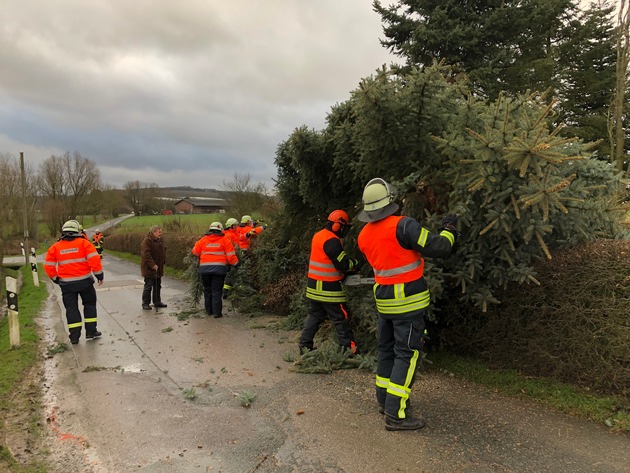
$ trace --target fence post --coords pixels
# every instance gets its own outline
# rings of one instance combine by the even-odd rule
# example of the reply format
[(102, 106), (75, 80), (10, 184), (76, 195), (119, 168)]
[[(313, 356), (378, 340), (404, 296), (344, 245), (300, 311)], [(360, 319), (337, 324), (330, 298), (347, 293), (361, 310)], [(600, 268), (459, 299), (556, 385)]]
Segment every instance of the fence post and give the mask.
[(24, 257), (24, 263), (27, 264), (28, 262), (25, 250), (25, 247), (23, 242), (20, 243), (22, 256)]
[(20, 346), (20, 332), (18, 316), (18, 302), (17, 279), (10, 277), (6, 277), (6, 290), (9, 324), (9, 330), (10, 344), (12, 348)]
[(30, 261), (32, 273), (33, 281), (35, 287), (39, 287), (39, 280), (38, 276), (37, 259), (35, 249), (34, 247), (31, 247), (31, 252)]

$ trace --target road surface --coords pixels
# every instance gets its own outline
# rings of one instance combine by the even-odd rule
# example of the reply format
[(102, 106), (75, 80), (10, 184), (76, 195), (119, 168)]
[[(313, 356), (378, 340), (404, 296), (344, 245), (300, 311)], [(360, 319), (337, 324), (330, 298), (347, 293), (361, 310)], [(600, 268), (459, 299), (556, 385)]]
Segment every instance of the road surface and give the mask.
[[(84, 340), (47, 360), (44, 387), (50, 457), (55, 466), (51, 473), (84, 472), (90, 473), (297, 472), (629, 472), (630, 439), (599, 425), (551, 411), (533, 403), (510, 399), (442, 373), (422, 375), (413, 388), (413, 405), (427, 420), (427, 428), (412, 432), (387, 432), (374, 400), (374, 376), (354, 369), (326, 375), (308, 375), (291, 372), (292, 364), (282, 360), (285, 353), (297, 354), (297, 332), (274, 330), (274, 317), (249, 319), (228, 309), (220, 320), (199, 315), (185, 318), (187, 284), (164, 277), (162, 295), (169, 307), (157, 313), (141, 309), (142, 280), (137, 266), (104, 254), (105, 284), (98, 289), (98, 326), (104, 337), (94, 341)], [(50, 284), (53, 294), (42, 318), (48, 345), (68, 341), (58, 287)], [(240, 398), (244, 393), (256, 395), (250, 407), (242, 407)]]

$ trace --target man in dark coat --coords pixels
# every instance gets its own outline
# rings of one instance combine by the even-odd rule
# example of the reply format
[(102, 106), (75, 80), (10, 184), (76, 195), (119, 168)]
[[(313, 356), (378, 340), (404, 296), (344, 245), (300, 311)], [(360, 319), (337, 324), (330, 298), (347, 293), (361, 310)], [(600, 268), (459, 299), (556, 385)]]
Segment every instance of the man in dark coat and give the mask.
[(145, 310), (151, 310), (151, 300), (156, 308), (164, 308), (168, 306), (161, 301), (161, 278), (164, 273), (164, 266), (166, 258), (166, 248), (162, 240), (162, 228), (154, 224), (141, 243), (141, 273), (144, 278), (144, 287), (142, 295), (142, 308)]

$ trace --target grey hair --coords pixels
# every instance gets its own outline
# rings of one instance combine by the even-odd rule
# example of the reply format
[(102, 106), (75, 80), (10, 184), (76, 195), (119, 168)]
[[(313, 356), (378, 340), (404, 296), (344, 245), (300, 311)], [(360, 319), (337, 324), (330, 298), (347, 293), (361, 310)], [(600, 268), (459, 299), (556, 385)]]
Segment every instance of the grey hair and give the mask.
[(156, 231), (161, 229), (161, 226), (157, 225), (154, 225), (150, 227), (150, 233), (154, 233)]

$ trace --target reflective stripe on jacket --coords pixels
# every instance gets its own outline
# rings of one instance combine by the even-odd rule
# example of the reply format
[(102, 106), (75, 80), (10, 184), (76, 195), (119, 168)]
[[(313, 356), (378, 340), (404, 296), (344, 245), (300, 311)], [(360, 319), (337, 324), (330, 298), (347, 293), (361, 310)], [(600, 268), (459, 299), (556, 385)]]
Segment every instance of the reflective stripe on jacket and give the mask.
[(199, 274), (226, 274), (228, 265), (236, 265), (238, 261), (234, 247), (231, 241), (221, 233), (211, 233), (206, 235), (197, 242), (192, 249), (192, 253), (200, 258)]
[(95, 248), (89, 241), (79, 235), (78, 237), (71, 239), (64, 239), (60, 240), (51, 246), (47, 252), (44, 264), (44, 268), (48, 276), (53, 280), (58, 277), (59, 284), (69, 283), (86, 279), (92, 279), (92, 272), (99, 280), (103, 280), (103, 274), (101, 260)]

